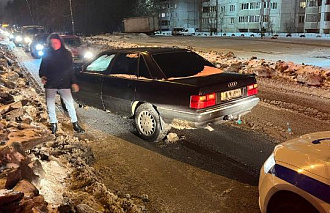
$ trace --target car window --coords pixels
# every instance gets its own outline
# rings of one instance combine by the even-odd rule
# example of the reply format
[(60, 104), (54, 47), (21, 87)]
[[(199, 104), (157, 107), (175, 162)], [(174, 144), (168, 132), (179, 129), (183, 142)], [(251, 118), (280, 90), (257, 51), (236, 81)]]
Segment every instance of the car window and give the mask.
[(148, 68), (143, 57), (141, 56), (140, 55), (139, 68), (139, 77), (151, 78), (152, 77)]
[(111, 69), (110, 74), (117, 74), (136, 75), (137, 73), (137, 67), (138, 63), (139, 55), (138, 53), (120, 53), (116, 59)]
[(101, 72), (106, 71), (115, 55), (115, 54), (110, 55), (106, 54), (107, 55), (102, 55), (95, 60), (90, 64), (87, 66), (86, 71)]
[(193, 52), (173, 52), (171, 53), (164, 53), (156, 54), (152, 55), (152, 56), (167, 78), (176, 77), (186, 77), (195, 75), (202, 71), (204, 68), (204, 66), (209, 66), (214, 67), (214, 65), (197, 54)]

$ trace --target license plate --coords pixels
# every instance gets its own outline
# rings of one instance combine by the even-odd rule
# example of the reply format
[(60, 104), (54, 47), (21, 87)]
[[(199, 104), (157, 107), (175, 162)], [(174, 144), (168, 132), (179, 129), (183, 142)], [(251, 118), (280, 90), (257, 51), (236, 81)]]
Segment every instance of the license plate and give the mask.
[(221, 101), (224, 101), (233, 99), (241, 96), (242, 94), (241, 89), (236, 89), (228, 91), (224, 92), (221, 92)]

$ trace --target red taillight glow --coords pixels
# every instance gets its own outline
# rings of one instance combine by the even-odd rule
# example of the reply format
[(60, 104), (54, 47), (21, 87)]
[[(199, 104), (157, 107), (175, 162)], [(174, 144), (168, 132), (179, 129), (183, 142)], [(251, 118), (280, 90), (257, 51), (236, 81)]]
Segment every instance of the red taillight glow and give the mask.
[(205, 108), (210, 106), (214, 106), (216, 103), (216, 94), (214, 93), (209, 93), (211, 94), (201, 95), (202, 96), (196, 95), (192, 95), (190, 99), (190, 108), (199, 109)]
[(258, 92), (258, 85), (256, 84), (251, 84), (253, 85), (248, 85), (247, 88), (247, 96), (249, 96), (256, 95)]

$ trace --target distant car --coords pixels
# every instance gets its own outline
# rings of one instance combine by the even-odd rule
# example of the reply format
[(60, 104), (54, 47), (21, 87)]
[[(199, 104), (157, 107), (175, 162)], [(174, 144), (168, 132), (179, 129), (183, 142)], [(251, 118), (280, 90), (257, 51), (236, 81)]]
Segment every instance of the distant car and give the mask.
[(191, 36), (195, 35), (196, 31), (195, 32), (195, 28), (185, 28), (181, 31), (181, 35), (186, 36)]
[(275, 147), (274, 151), (264, 164), (260, 171), (259, 188), (259, 204), (262, 213), (275, 213), (298, 212), (314, 213), (318, 212), (325, 213), (330, 213), (330, 131), (307, 134), (300, 137), (283, 143)]
[(72, 53), (75, 66), (79, 66), (87, 62), (93, 58), (94, 56), (94, 54), (89, 47), (86, 46), (88, 45), (84, 45), (80, 38), (81, 37), (79, 37), (75, 35), (60, 35), (60, 36), (63, 40), (66, 46)]
[(29, 50), (32, 56), (32, 57), (37, 58), (41, 58), (44, 54), (44, 52), (47, 46), (47, 39), (49, 35), (50, 34), (44, 33), (46, 34), (37, 34), (32, 37), (32, 41), (29, 45)]
[(18, 47), (22, 46), (23, 42), (23, 36), (21, 32), (20, 31), (16, 31), (12, 33), (12, 36), (10, 36), (11, 39), (17, 47)]
[(24, 50), (28, 52), (29, 50), (29, 46), (32, 41), (33, 36), (37, 34), (42, 34), (46, 32), (44, 27), (42, 26), (32, 25), (28, 25), (30, 26), (23, 26), (22, 29), (22, 39), (23, 39), (22, 43), (21, 43)]
[(119, 49), (102, 52), (92, 61), (84, 65), (82, 70), (76, 73), (77, 81), (81, 88), (80, 92), (72, 94), (78, 103), (121, 114), (135, 119), (136, 127), (140, 136), (147, 141), (157, 141), (164, 138), (168, 130), (168, 125), (174, 121), (182, 121), (187, 125), (195, 127), (203, 127), (210, 123), (219, 123), (231, 119), (237, 118), (241, 115), (248, 113), (260, 101), (256, 96), (258, 90), (255, 76), (232, 73), (226, 73), (216, 68), (213, 64), (194, 52), (185, 49), (169, 48), (138, 48), (136, 49)]
[(182, 35), (182, 32), (184, 28), (180, 27), (174, 27), (172, 31), (172, 34), (173, 36)]

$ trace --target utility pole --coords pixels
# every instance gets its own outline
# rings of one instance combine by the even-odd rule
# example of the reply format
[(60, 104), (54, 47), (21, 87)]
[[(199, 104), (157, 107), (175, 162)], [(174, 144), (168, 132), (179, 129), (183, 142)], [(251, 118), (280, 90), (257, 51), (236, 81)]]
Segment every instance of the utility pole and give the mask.
[(72, 25), (72, 34), (75, 34), (75, 26), (73, 14), (72, 1), (73, 0), (69, 0), (70, 6), (71, 21)]
[(218, 0), (216, 0), (216, 13), (215, 28), (215, 33), (219, 32), (218, 31), (218, 19), (219, 11), (218, 13), (219, 7)]
[(29, 0), (26, 0), (27, 5), (29, 10), (32, 22), (34, 25), (34, 20), (31, 9), (30, 5), (28, 1)]

